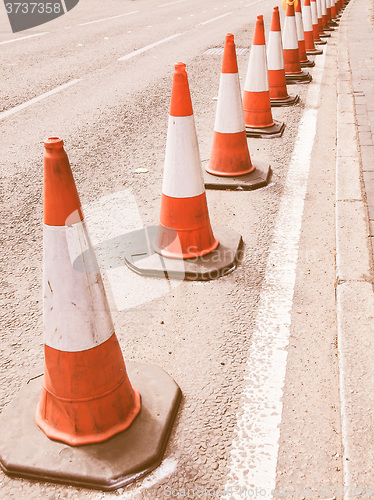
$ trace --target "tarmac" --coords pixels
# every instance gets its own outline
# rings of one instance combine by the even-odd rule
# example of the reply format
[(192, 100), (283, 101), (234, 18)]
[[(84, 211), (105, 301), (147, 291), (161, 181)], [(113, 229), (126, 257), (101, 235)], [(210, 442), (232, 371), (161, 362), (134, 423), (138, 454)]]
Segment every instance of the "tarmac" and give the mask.
[(340, 389), (343, 445), (344, 487), (355, 487), (357, 495), (363, 497), (359, 490), (366, 486), (374, 492), (374, 422), (372, 417), (374, 404), (374, 345), (373, 341), (374, 309), (373, 278), (374, 198), (374, 147), (373, 143), (374, 123), (374, 3), (370, 0), (351, 0), (343, 12), (338, 30), (337, 133), (336, 177), (336, 293), (338, 320), (338, 340)]

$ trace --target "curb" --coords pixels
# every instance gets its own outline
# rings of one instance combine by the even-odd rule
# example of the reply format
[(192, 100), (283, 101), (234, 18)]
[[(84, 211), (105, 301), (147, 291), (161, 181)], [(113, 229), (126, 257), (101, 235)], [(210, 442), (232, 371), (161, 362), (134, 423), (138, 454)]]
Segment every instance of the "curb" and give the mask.
[(347, 18), (351, 9), (355, 7), (356, 0), (352, 0), (345, 10), (341, 20), (338, 39), (337, 122), (336, 193), (336, 282), (337, 324), (343, 458), (344, 487), (348, 488), (348, 495), (356, 496), (359, 492), (358, 487), (365, 495), (365, 489), (374, 484), (374, 422), (370, 417), (374, 403), (374, 346), (372, 342), (374, 319), (374, 302), (372, 252), (370, 237), (368, 210), (362, 179), (363, 178), (354, 102), (351, 71), (348, 52)]

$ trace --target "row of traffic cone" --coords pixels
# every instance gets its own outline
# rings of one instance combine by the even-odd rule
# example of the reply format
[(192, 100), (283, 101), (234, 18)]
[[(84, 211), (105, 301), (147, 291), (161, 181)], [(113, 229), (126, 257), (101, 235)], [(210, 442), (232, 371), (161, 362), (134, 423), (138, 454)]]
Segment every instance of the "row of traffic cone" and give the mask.
[[(43, 384), (37, 379), (32, 381), (1, 416), (0, 465), (8, 474), (109, 490), (117, 488), (137, 479), (160, 463), (181, 396), (180, 389), (168, 375), (157, 367), (135, 364), (130, 366), (128, 376), (109, 310), (108, 302), (94, 251), (90, 242), (79, 198), (68, 159), (61, 139), (53, 137), (45, 141), (44, 174), (44, 341), (45, 367)], [(160, 222), (151, 244), (143, 253), (133, 249), (125, 254), (126, 261), (132, 269), (145, 275), (165, 271), (164, 262), (182, 260), (190, 267), (189, 279), (209, 279), (226, 273), (235, 268), (242, 237), (228, 228), (213, 231), (210, 222), (188, 81), (184, 63), (177, 63), (174, 71), (163, 180)], [(233, 34), (226, 36), (211, 158), (206, 170), (212, 177), (241, 179), (254, 174), (258, 168), (252, 164), (247, 142), (248, 128), (262, 129), (276, 126), (271, 115), (268, 79), (277, 82), (278, 94), (272, 98), (290, 100), (290, 96), (282, 94), (284, 79), (280, 72), (283, 59), (273, 60), (267, 72), (263, 17), (258, 15), (242, 103)], [(285, 65), (296, 74), (300, 73), (296, 60), (300, 49), (293, 44), (297, 30), (292, 2), (287, 4), (284, 42)], [(148, 255), (152, 252), (160, 257), (161, 267), (155, 269), (135, 263), (133, 256)], [(279, 46), (280, 30), (279, 11), (275, 7), (269, 44)], [(326, 10), (326, 19), (340, 10), (339, 0), (320, 0), (331, 2)], [(306, 19), (310, 0), (305, 0)], [(74, 264), (81, 256), (79, 270)], [(313, 41), (320, 32), (313, 33)]]

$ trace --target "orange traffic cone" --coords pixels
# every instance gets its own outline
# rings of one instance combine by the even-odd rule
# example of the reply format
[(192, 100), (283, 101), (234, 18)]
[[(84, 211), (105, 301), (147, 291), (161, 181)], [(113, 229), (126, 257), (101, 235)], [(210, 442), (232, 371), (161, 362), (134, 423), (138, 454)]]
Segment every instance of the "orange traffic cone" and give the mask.
[(246, 134), (236, 52), (233, 34), (230, 33), (226, 35), (219, 89), (212, 150), (209, 163), (205, 170), (211, 175), (205, 177), (205, 187), (212, 189), (254, 189), (267, 185), (269, 167), (265, 176), (259, 175), (251, 161)]
[(296, 2), (295, 15), (296, 24), (298, 41), (299, 55), (300, 63), (301, 67), (311, 67), (315, 66), (314, 61), (310, 61), (307, 57), (305, 45), (304, 25), (303, 24), (302, 14), (300, 1)]
[(271, 106), (287, 106), (295, 104), (299, 101), (299, 95), (289, 96), (287, 89), (283, 55), (281, 29), (279, 11), (278, 5), (273, 10), (272, 20), (267, 49), (268, 71)]
[(327, 1), (329, 0), (321, 0), (322, 14), (322, 24), (323, 30), (328, 32), (333, 31), (335, 30), (328, 25), (327, 6)]
[(305, 42), (306, 54), (311, 55), (320, 55), (324, 52), (322, 50), (316, 49), (314, 42), (311, 7), (310, 0), (304, 0), (304, 4), (302, 10), (304, 29)]
[(244, 117), (248, 136), (264, 138), (279, 137), (283, 134), (285, 126), (284, 122), (277, 122), (273, 120), (271, 109), (268, 74), (263, 16), (257, 16), (253, 41), (251, 48), (246, 78), (243, 99)]
[(322, 11), (322, 0), (316, 0), (317, 10), (318, 24), (319, 34), (320, 38), (326, 38), (331, 37), (331, 34), (325, 32), (323, 28)]
[(316, 0), (310, 0), (312, 17), (313, 37), (315, 45), (324, 45), (327, 43), (325, 40), (321, 40), (320, 36), (319, 35), (319, 27), (318, 20), (317, 5)]
[[(164, 178), (161, 203), (160, 226), (157, 238), (154, 247), (157, 252), (166, 257), (186, 259), (205, 255), (216, 249), (219, 243), (214, 236), (211, 228), (201, 168), (200, 158), (192, 107), (186, 72), (184, 63), (176, 63), (175, 68), (172, 93), (164, 172)], [(183, 141), (187, 145), (180, 156), (179, 161), (175, 162), (178, 147), (183, 147)]]
[[(140, 274), (164, 277), (166, 273), (172, 277), (194, 280), (207, 280), (222, 276), (236, 267), (238, 253), (241, 242), (241, 235), (225, 228), (216, 229), (214, 236), (210, 223), (195, 125), (185, 63), (175, 63), (167, 138), (159, 225), (155, 234), (145, 237), (142, 231), (135, 235), (125, 256), (126, 263), (134, 271)], [(184, 272), (181, 277), (179, 260), (184, 260)], [(155, 252), (163, 258), (147, 258)], [(144, 255), (143, 259), (139, 260), (139, 255)], [(148, 241), (152, 242), (149, 246)]]
[[(132, 380), (142, 394), (142, 412), (139, 392), (130, 383), (119, 344), (115, 333), (107, 299), (94, 251), (91, 245), (69, 162), (61, 139), (54, 137), (45, 140), (44, 173), (44, 322), (45, 366), (44, 379), (34, 377), (3, 416), (0, 429), (5, 428), (8, 435), (1, 437), (0, 463), (8, 474), (107, 490), (118, 488), (142, 476), (159, 465), (181, 396), (180, 389), (170, 377), (154, 365), (132, 364), (129, 373)], [(156, 411), (153, 420), (149, 414)]]
[(286, 78), (287, 83), (309, 83), (312, 79), (311, 75), (307, 72), (301, 69), (298, 44), (297, 30), (293, 2), (287, 2), (287, 6), (284, 29), (283, 32), (283, 50), (285, 66)]
[[(45, 370), (44, 385), (36, 416), (36, 422), (48, 437), (74, 445), (93, 443), (103, 441), (124, 430), (130, 425), (140, 410), (140, 395), (131, 386), (127, 376), (121, 351), (114, 330), (101, 278), (89, 240), (78, 195), (62, 140), (53, 138), (45, 141), (44, 222), (44, 294)], [(85, 251), (91, 249), (91, 254), (85, 263), (92, 268), (74, 269), (71, 262), (71, 252), (74, 247)]]
[(337, 11), (336, 4), (335, 0), (330, 0), (331, 12), (331, 25), (334, 26), (338, 26)]

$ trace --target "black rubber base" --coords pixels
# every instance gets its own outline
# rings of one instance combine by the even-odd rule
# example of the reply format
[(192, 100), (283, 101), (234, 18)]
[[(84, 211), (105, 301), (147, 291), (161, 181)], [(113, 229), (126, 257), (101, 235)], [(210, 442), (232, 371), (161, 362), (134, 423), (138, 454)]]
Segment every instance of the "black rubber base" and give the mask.
[(246, 175), (233, 177), (221, 176), (216, 176), (209, 173), (204, 170), (204, 181), (206, 189), (223, 190), (255, 190), (266, 186), (270, 181), (272, 171), (271, 170), (270, 166), (259, 166), (256, 162), (256, 167), (254, 171)]
[(124, 253), (124, 258), (127, 265), (131, 270), (140, 275), (169, 279), (176, 279), (192, 281), (206, 281), (216, 279), (231, 272), (236, 269), (239, 258), (240, 249), (242, 244), (242, 238), (240, 234), (230, 229), (221, 227), (213, 228), (214, 235), (220, 242), (217, 249), (201, 257), (186, 259), (167, 258), (162, 256), (154, 251), (152, 244), (156, 237), (158, 229), (158, 226), (151, 226), (127, 235), (130, 239), (126, 243)]
[(286, 83), (289, 84), (310, 83), (308, 82), (312, 81), (312, 77), (309, 72), (303, 71), (301, 73), (291, 74), (286, 74)]
[(339, 23), (334, 20), (335, 21), (330, 21), (328, 24), (328, 26), (333, 27), (338, 27)]
[(320, 38), (326, 38), (331, 37), (331, 34), (329, 33), (319, 33)]
[(306, 54), (309, 55), (322, 55), (323, 53), (323, 51), (319, 49), (314, 49), (316, 50), (306, 50)]
[(326, 45), (327, 43), (327, 41), (325, 40), (320, 40), (318, 41), (314, 40), (314, 44), (317, 45)]
[(141, 395), (141, 411), (129, 428), (106, 441), (101, 443), (73, 447), (61, 442), (50, 440), (36, 424), (34, 419), (36, 408), (42, 389), (42, 376), (30, 381), (19, 393), (11, 404), (3, 412), (0, 417), (0, 466), (10, 476), (61, 483), (76, 486), (108, 491), (120, 488), (138, 479), (153, 470), (161, 463), (165, 449), (181, 398), (181, 392), (174, 380), (159, 367), (140, 363), (127, 363), (127, 371), (132, 384), (137, 388)]
[(274, 120), (274, 125), (270, 127), (260, 128), (256, 128), (246, 127), (246, 133), (247, 137), (260, 138), (272, 138), (281, 137), (284, 131), (285, 127), (285, 122), (279, 122)]
[(335, 30), (335, 29), (329, 26), (323, 28), (324, 30), (325, 31), (330, 32), (334, 32)]
[(305, 67), (313, 67), (315, 66), (315, 62), (310, 60), (308, 60), (306, 61), (300, 62), (300, 64), (302, 68)]
[(300, 99), (298, 94), (294, 95), (289, 95), (289, 97), (284, 99), (271, 99), (271, 106), (274, 107), (282, 107), (294, 105), (298, 103)]

